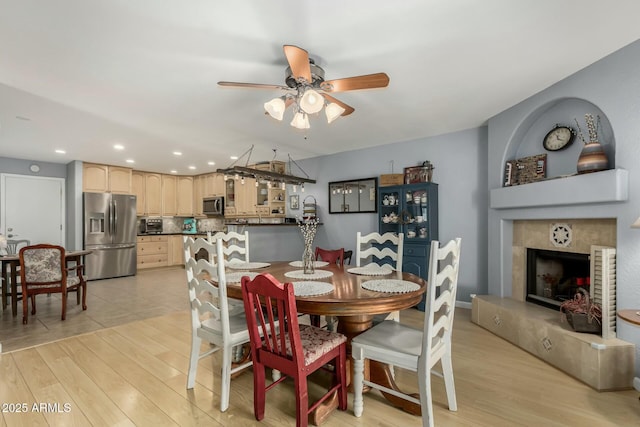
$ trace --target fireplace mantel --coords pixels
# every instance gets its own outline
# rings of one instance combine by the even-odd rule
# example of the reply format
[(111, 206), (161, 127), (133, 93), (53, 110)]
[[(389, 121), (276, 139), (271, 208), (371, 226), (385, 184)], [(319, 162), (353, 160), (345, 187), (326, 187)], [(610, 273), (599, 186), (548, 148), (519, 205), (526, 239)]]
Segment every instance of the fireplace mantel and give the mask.
[(604, 171), (547, 180), (521, 185), (494, 189), (490, 191), (490, 208), (495, 209), (504, 209), (534, 207), (572, 205), (613, 202), (620, 202), (628, 200), (628, 171), (624, 169), (613, 169)]

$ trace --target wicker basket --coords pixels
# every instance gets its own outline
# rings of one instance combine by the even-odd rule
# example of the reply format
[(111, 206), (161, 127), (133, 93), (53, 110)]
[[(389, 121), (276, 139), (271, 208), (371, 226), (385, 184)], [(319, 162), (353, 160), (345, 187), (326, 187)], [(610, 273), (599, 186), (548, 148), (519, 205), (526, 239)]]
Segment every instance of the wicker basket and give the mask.
[(591, 309), (592, 303), (588, 292), (581, 288), (580, 287), (573, 301), (579, 303), (581, 312), (571, 311), (572, 306), (571, 301), (567, 301), (561, 305), (561, 311), (564, 315), (567, 321), (576, 332), (592, 333), (601, 334), (602, 326), (601, 321), (592, 314), (591, 316), (587, 313), (592, 313)]
[(587, 313), (578, 313), (566, 312), (565, 315), (568, 322), (576, 332), (593, 333), (597, 334), (601, 334), (601, 325), (596, 318), (589, 319)]

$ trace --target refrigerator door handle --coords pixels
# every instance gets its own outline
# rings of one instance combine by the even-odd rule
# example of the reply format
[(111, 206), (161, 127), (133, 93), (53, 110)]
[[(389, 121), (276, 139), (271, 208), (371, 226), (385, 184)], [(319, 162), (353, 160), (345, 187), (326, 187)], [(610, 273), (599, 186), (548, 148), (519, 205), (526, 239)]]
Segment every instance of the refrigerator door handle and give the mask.
[(113, 225), (113, 234), (114, 236), (117, 235), (117, 224), (118, 220), (117, 209), (117, 203), (114, 199), (113, 201), (113, 214), (114, 218)]

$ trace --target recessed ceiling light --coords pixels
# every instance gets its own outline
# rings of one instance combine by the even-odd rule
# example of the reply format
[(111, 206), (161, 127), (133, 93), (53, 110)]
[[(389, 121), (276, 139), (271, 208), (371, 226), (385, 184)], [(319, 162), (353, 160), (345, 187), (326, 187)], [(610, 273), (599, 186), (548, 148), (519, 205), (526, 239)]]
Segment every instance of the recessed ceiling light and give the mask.
[(178, 151), (174, 151), (173, 154), (177, 156), (181, 156), (182, 154), (182, 152)]
[(191, 170), (195, 170), (196, 168), (197, 167), (192, 165), (187, 167)]
[(126, 162), (129, 163), (134, 163), (136, 162), (132, 159), (127, 159)]
[(171, 170), (170, 173), (175, 174), (177, 174), (177, 171), (175, 170)]
[(120, 144), (116, 144), (112, 147), (116, 150), (124, 150), (124, 146)]
[(230, 159), (233, 160), (237, 160), (238, 158), (238, 156), (231, 156)]
[(216, 162), (210, 161), (209, 160), (208, 165), (212, 166), (216, 164), (214, 163)]
[(56, 148), (55, 153), (60, 154), (66, 154), (66, 151), (65, 150), (57, 149)]

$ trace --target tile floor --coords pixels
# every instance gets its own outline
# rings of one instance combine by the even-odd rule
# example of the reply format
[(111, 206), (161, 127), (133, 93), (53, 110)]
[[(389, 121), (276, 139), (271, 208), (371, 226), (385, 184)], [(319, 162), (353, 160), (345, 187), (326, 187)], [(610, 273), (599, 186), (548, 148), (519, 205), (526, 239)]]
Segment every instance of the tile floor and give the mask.
[(1, 352), (8, 352), (56, 340), (134, 321), (163, 315), (172, 312), (185, 310), (189, 307), (186, 289), (186, 276), (183, 268), (179, 267), (142, 270), (135, 276), (121, 278), (90, 281), (87, 286), (87, 311), (82, 311), (81, 306), (76, 305), (75, 294), (71, 294), (68, 300), (66, 321), (60, 321), (61, 309), (60, 295), (39, 295), (36, 300), (37, 312), (35, 316), (29, 315), (28, 325), (22, 325), (22, 301), (18, 301), (18, 316), (12, 317), (10, 304), (0, 315), (0, 338)]

